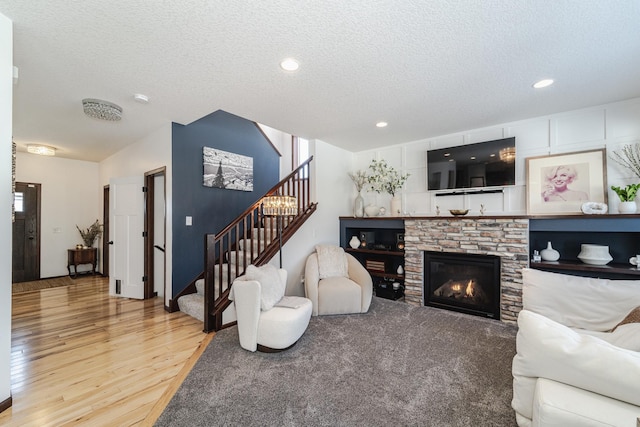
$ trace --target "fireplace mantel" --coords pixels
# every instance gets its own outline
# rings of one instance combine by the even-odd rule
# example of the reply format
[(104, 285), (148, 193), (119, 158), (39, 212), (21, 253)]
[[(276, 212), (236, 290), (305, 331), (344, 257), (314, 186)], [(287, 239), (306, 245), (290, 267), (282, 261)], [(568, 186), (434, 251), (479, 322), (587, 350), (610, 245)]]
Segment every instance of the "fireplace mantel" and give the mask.
[[(405, 302), (415, 305), (423, 305), (423, 251), (434, 251), (483, 254), (494, 254), (501, 258), (501, 285), (500, 318), (506, 322), (515, 322), (522, 307), (522, 269), (528, 267), (532, 249), (544, 249), (548, 240), (552, 240), (555, 246), (561, 253), (561, 261), (549, 264), (541, 263), (531, 264), (532, 267), (571, 274), (600, 275), (607, 274), (611, 277), (617, 275), (629, 279), (640, 278), (640, 270), (628, 264), (628, 258), (637, 254), (640, 237), (640, 214), (573, 215), (549, 216), (509, 215), (453, 216), (447, 215), (433, 216), (377, 217), (367, 218), (342, 217), (340, 222), (345, 221), (357, 228), (384, 228), (392, 222), (395, 228), (404, 226)], [(592, 243), (610, 245), (613, 262), (606, 266), (585, 266), (578, 261), (572, 262), (579, 250), (579, 243)], [(341, 243), (346, 249), (347, 243), (341, 226)]]

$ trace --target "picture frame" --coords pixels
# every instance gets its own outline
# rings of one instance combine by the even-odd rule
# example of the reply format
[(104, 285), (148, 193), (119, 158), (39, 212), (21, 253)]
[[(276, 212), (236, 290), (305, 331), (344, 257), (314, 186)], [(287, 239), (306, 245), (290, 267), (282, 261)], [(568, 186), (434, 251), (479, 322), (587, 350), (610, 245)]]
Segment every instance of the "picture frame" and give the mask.
[(606, 149), (598, 149), (584, 151), (541, 156), (526, 158), (526, 198), (527, 214), (532, 215), (561, 215), (582, 214), (581, 207), (585, 202), (607, 203)]
[(231, 190), (236, 190), (249, 192), (253, 191), (253, 159), (254, 158), (204, 146), (203, 149), (203, 186)]

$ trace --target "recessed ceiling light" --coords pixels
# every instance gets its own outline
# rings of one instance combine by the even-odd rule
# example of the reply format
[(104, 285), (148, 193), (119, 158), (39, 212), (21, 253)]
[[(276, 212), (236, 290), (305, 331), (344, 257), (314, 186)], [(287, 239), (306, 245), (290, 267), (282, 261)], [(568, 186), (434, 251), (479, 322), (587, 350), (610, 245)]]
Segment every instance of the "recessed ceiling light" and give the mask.
[(538, 89), (550, 86), (551, 85), (555, 82), (554, 81), (553, 79), (543, 79), (533, 84), (533, 87), (537, 89)]
[(376, 123), (376, 127), (381, 128), (387, 127), (388, 125), (388, 123), (383, 121), (379, 121), (381, 122)]
[(286, 71), (294, 71), (298, 70), (299, 66), (299, 62), (292, 58), (287, 58), (283, 60), (282, 60), (280, 64), (281, 68)]
[(475, 156), (471, 156), (470, 159), (470, 160), (474, 160), (477, 158)]
[(149, 98), (145, 95), (143, 94), (137, 93), (133, 95), (134, 100), (139, 103), (143, 104), (147, 104), (149, 102)]
[(446, 153), (445, 152), (444, 157), (449, 157), (450, 155), (450, 153)]

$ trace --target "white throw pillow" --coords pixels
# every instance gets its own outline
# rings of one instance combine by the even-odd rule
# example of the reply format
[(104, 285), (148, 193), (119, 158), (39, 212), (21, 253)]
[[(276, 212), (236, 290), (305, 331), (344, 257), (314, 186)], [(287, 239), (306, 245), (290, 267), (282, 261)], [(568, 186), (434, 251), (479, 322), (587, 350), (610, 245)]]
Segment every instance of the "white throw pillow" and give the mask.
[(330, 277), (348, 277), (348, 261), (343, 248), (331, 245), (316, 245), (315, 249), (316, 249), (318, 260), (319, 280)]
[(245, 280), (253, 280), (259, 282), (261, 286), (261, 310), (264, 311), (270, 310), (273, 306), (281, 300), (284, 295), (286, 287), (286, 284), (281, 281), (277, 268), (269, 264), (258, 267), (249, 264), (245, 272)]

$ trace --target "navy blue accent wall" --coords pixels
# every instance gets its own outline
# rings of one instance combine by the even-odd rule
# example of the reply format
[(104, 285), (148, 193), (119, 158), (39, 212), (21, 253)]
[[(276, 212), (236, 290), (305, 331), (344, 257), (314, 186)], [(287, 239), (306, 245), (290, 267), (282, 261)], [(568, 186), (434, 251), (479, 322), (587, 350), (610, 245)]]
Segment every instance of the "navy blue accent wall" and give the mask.
[[(208, 233), (217, 233), (279, 182), (279, 155), (253, 122), (223, 111), (219, 110), (186, 126), (174, 123), (172, 127), (172, 162), (173, 258), (172, 279), (173, 295), (185, 288), (195, 277), (203, 271), (204, 259), (204, 235)], [(252, 192), (203, 187), (203, 150), (205, 146), (243, 155), (253, 157), (254, 179), (254, 187)], [(186, 216), (192, 216), (193, 226), (186, 226)]]

